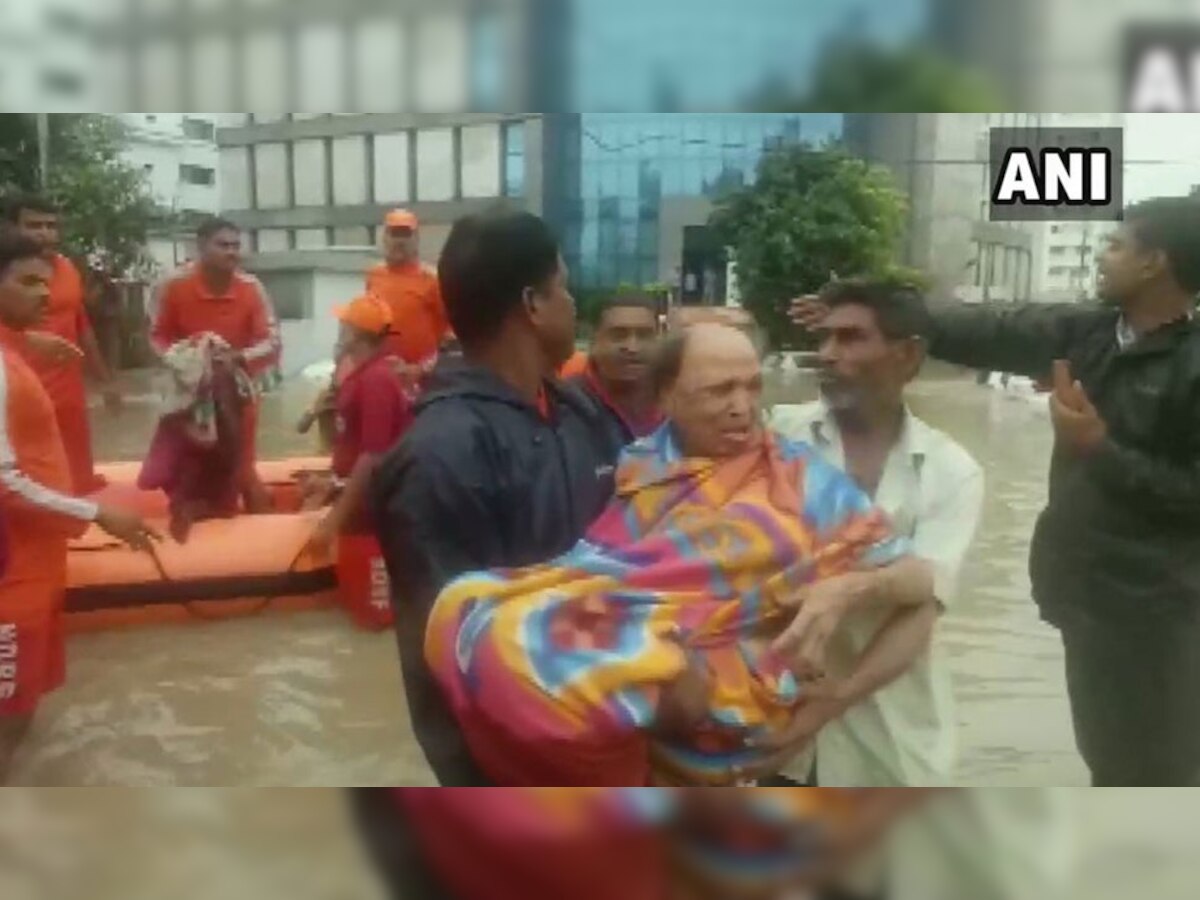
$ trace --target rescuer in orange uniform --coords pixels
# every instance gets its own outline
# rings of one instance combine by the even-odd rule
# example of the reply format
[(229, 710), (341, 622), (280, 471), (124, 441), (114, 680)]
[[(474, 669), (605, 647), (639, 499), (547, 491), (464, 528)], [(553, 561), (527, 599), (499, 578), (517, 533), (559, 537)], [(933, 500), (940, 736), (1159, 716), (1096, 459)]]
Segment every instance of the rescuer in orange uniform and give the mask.
[(71, 492), (79, 496), (90, 494), (103, 487), (104, 481), (95, 473), (84, 374), (84, 363), (106, 387), (105, 399), (111, 408), (119, 405), (121, 399), (112, 386), (112, 374), (101, 353), (85, 309), (83, 279), (74, 264), (59, 252), (60, 236), (60, 216), (54, 205), (44, 199), (30, 195), (15, 198), (7, 204), (6, 217), (20, 232), (38, 243), (51, 270), (48, 305), (44, 319), (24, 335), (24, 355), (39, 377), (54, 406), (58, 426), (66, 449), (71, 472)]
[(452, 335), (435, 270), (419, 260), (419, 222), (417, 216), (408, 210), (396, 209), (388, 213), (384, 221), (383, 245), (385, 261), (369, 270), (366, 277), (366, 291), (383, 299), (391, 307), (393, 320), (389, 349), (401, 362), (401, 371), (410, 385), (415, 385), (432, 370), (437, 361), (440, 348)]
[(71, 472), (51, 399), (38, 376), (25, 360), (27, 331), (42, 321), (51, 298), (52, 263), (45, 259), (41, 243), (12, 231), (0, 234), (0, 516), (6, 523), (9, 563), (0, 578), (0, 784), (5, 783), (12, 755), (28, 730), (41, 697), (61, 686), (65, 676), (64, 640), (62, 618), (67, 569), (67, 540), (83, 533), (92, 522), (137, 550), (148, 550), (158, 535), (138, 516), (73, 496)]
[[(229, 344), (237, 360), (255, 380), (269, 371), (280, 357), (280, 339), (273, 307), (259, 279), (241, 270), (241, 231), (234, 223), (213, 217), (201, 224), (197, 231), (199, 255), (197, 263), (177, 271), (156, 289), (152, 309), (151, 344), (161, 356), (175, 343), (206, 332), (215, 333)], [(241, 489), (248, 513), (260, 513), (271, 509), (271, 498), (256, 473), (258, 405), (256, 398), (243, 406), (243, 473)]]

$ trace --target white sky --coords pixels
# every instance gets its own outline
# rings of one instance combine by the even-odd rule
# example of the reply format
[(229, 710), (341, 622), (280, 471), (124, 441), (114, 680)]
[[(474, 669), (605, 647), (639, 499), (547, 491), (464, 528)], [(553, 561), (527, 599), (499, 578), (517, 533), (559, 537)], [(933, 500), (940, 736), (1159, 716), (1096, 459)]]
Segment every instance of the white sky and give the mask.
[(1200, 113), (1127, 114), (1125, 121), (1124, 152), (1126, 162), (1124, 172), (1124, 199), (1127, 204), (1152, 197), (1186, 195), (1194, 185), (1200, 185)]

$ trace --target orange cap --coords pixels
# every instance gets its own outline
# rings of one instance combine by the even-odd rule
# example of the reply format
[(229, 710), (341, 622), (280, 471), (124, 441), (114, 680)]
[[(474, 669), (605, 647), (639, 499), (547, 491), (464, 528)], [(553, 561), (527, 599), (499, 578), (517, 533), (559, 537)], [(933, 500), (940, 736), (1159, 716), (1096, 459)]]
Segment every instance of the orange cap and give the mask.
[(386, 228), (407, 228), (416, 231), (419, 227), (419, 222), (417, 216), (409, 210), (400, 208), (389, 211), (386, 215), (384, 222)]
[(389, 331), (393, 322), (392, 310), (388, 303), (377, 296), (368, 294), (357, 297), (348, 304), (337, 307), (333, 311), (336, 318), (345, 323), (364, 332), (375, 335), (385, 334)]

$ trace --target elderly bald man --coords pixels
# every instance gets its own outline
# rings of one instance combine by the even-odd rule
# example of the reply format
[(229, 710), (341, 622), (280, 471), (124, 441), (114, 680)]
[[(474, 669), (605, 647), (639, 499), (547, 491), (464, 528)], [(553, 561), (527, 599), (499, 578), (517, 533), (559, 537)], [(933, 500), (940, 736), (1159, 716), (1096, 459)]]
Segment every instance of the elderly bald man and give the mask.
[[(756, 349), (745, 333), (727, 325), (701, 322), (666, 339), (651, 369), (668, 423), (627, 448), (618, 463), (616, 496), (575, 549), (541, 566), (468, 575), (448, 586), (434, 606), (426, 636), (426, 660), (443, 689), (477, 763), (493, 784), (535, 786), (742, 783), (777, 769), (826, 722), (903, 671), (926, 640), (933, 609), (932, 576), (848, 476), (820, 459), (812, 447), (770, 434), (761, 425), (762, 374)], [(856, 669), (835, 685), (821, 678), (825, 645), (843, 618), (856, 609), (877, 606), (894, 610), (894, 622), (866, 649)]]

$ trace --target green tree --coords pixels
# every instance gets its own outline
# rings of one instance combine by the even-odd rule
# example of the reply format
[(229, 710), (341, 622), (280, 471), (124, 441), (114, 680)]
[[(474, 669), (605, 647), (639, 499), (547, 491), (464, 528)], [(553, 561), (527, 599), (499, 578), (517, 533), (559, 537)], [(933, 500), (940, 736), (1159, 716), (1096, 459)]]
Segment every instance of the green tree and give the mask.
[(847, 36), (829, 43), (820, 55), (808, 90), (800, 91), (779, 81), (768, 84), (751, 101), (750, 106), (762, 112), (996, 112), (1007, 108), (1004, 96), (982, 73), (958, 64), (935, 50), (917, 43), (893, 48), (879, 46), (859, 37)]
[(765, 329), (773, 348), (790, 346), (794, 333), (785, 316), (790, 298), (820, 289), (834, 273), (844, 276), (860, 275), (917, 281), (916, 273), (899, 267), (894, 260), (904, 230), (907, 202), (886, 170), (849, 156), (837, 147), (820, 148), (800, 145), (766, 154), (760, 164), (755, 185), (726, 195), (718, 204), (710, 223), (719, 238), (734, 252), (743, 304)]
[[(150, 229), (170, 225), (170, 214), (155, 203), (142, 172), (127, 162), (121, 154), (127, 137), (123, 124), (113, 117), (64, 113), (50, 118), (50, 175), (46, 193), (64, 210), (64, 253), (76, 259), (98, 263), (109, 273), (143, 275), (152, 265), (145, 246)], [(0, 114), (0, 187), (5, 191), (37, 189), (39, 179), (35, 117), (24, 114)]]

